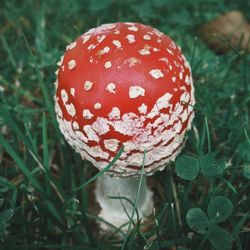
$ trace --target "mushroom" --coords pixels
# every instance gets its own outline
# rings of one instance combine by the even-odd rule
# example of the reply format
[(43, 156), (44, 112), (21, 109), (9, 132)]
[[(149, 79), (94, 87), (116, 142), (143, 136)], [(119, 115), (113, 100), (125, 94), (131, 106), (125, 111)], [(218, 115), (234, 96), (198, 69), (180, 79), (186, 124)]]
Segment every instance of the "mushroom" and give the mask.
[[(101, 208), (100, 216), (110, 223), (118, 227), (129, 221), (133, 208), (127, 200), (107, 199), (106, 196), (118, 196), (127, 197), (130, 201), (135, 202), (142, 166), (143, 157), (145, 156), (143, 175), (151, 175), (158, 170), (163, 170), (168, 163), (174, 160), (184, 146), (186, 131), (190, 129), (194, 115), (193, 108), (195, 103), (194, 92), (190, 67), (181, 50), (170, 38), (152, 27), (137, 23), (114, 23), (102, 25), (85, 33), (68, 46), (64, 55), (59, 63), (56, 85), (55, 108), (60, 129), (68, 142), (82, 157), (101, 170), (105, 168), (116, 155), (120, 148), (125, 147), (120, 157), (105, 174), (98, 178), (95, 193)], [(144, 176), (141, 186), (141, 191), (136, 204), (140, 218), (144, 220), (152, 213), (153, 203), (152, 193), (148, 187)], [(101, 224), (102, 229), (107, 224)]]

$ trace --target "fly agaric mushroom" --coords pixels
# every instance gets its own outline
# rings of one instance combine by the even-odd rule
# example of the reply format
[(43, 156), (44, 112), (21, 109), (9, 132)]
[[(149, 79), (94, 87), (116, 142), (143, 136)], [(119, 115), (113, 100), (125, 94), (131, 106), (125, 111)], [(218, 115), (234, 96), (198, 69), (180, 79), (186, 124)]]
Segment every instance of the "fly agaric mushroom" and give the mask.
[[(57, 73), (55, 107), (57, 118), (61, 131), (70, 145), (85, 159), (101, 170), (113, 159), (121, 147), (124, 146), (124, 150), (120, 157), (108, 171), (97, 181), (96, 196), (102, 210), (100, 216), (115, 226), (120, 226), (129, 220), (124, 208), (129, 215), (132, 210), (131, 205), (125, 201), (123, 205), (119, 200), (106, 200), (106, 195), (116, 195), (125, 196), (134, 202), (138, 186), (139, 178), (144, 154), (146, 150), (144, 169), (145, 175), (151, 175), (157, 170), (163, 170), (167, 163), (174, 160), (185, 144), (185, 132), (190, 129), (193, 118), (194, 92), (190, 67), (181, 50), (168, 36), (151, 27), (136, 23), (113, 23), (94, 28), (85, 33), (68, 46), (64, 55), (59, 63), (59, 69)], [(140, 217), (144, 219), (151, 213), (153, 205), (152, 192), (148, 189), (145, 178), (142, 184), (137, 206)]]

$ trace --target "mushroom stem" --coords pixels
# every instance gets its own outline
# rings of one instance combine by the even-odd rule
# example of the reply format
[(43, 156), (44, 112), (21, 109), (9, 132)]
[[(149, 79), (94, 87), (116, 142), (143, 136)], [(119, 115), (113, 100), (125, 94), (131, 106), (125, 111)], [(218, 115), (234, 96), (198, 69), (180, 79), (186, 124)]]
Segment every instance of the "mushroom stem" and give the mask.
[[(101, 208), (100, 217), (114, 226), (119, 227), (125, 224), (122, 230), (126, 231), (128, 228), (128, 223), (132, 214), (133, 210), (133, 204), (135, 204), (140, 181), (140, 179), (135, 177), (127, 178), (113, 177), (107, 174), (103, 174), (97, 181), (97, 184), (95, 192), (97, 200)], [(151, 214), (153, 207), (153, 202), (152, 193), (147, 186), (146, 177), (143, 177), (137, 202), (136, 206), (138, 213), (139, 217), (142, 221)], [(100, 227), (104, 230), (108, 229), (108, 224), (104, 223), (101, 223)], [(109, 198), (109, 196), (116, 197), (121, 197), (117, 199), (115, 198)], [(135, 213), (133, 220), (137, 220)]]

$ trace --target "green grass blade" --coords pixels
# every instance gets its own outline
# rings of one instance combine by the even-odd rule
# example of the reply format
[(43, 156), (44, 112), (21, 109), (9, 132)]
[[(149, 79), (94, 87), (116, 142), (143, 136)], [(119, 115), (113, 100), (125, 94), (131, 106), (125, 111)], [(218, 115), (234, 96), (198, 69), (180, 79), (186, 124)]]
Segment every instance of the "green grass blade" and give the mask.
[(32, 174), (30, 170), (28, 169), (26, 165), (20, 157), (13, 149), (11, 146), (4, 137), (0, 134), (0, 143), (3, 147), (13, 159), (16, 163), (22, 172), (34, 187), (41, 192), (43, 192), (43, 189), (41, 185), (38, 181)]
[(210, 133), (208, 123), (207, 117), (205, 115), (205, 123), (207, 136), (208, 150), (209, 154), (211, 151), (211, 144)]
[(136, 211), (136, 207), (138, 202), (139, 197), (142, 183), (144, 175), (144, 169), (146, 157), (146, 148), (144, 151), (142, 163), (140, 178), (138, 188), (136, 195), (136, 197), (132, 212), (131, 217), (128, 228), (125, 240), (124, 241), (122, 246), (122, 250), (124, 250), (126, 246), (130, 231), (134, 215)]
[(74, 192), (78, 191), (83, 188), (85, 187), (96, 179), (112, 167), (115, 162), (116, 162), (123, 152), (124, 151), (124, 147), (121, 147), (121, 148), (116, 155), (112, 161), (103, 169), (94, 176), (84, 183), (78, 187), (73, 190)]
[(43, 144), (42, 142), (43, 148), (43, 160), (45, 168), (49, 171), (49, 153), (48, 146), (47, 129), (47, 125), (46, 116), (44, 112), (43, 114), (42, 126), (43, 130), (42, 128)]
[(25, 143), (26, 146), (33, 151), (34, 151), (34, 149), (31, 142), (28, 140), (27, 139), (27, 138), (18, 127), (15, 122), (12, 118), (8, 110), (1, 104), (0, 105), (0, 115), (4, 120), (7, 125), (12, 129), (13, 129), (22, 142)]

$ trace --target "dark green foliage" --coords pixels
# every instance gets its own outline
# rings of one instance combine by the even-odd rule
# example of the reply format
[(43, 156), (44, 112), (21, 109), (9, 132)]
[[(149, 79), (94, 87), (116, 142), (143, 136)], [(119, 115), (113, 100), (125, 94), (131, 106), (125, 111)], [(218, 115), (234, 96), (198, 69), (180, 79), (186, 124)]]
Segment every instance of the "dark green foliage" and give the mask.
[(223, 196), (217, 196), (212, 198), (208, 205), (207, 211), (208, 217), (202, 209), (198, 208), (191, 208), (187, 213), (186, 217), (186, 221), (190, 228), (196, 232), (204, 235), (202, 243), (204, 243), (207, 239), (215, 249), (221, 250), (222, 249), (232, 249), (232, 236), (227, 231), (220, 227), (215, 225), (222, 222), (226, 220), (231, 214), (233, 209), (233, 205), (231, 201), (227, 197)]
[(177, 175), (181, 178), (185, 180), (192, 180), (196, 178), (199, 172), (199, 163), (197, 159), (191, 156), (182, 154), (184, 155), (179, 156), (176, 161), (176, 166), (175, 170)]
[[(178, 0), (174, 1), (154, 0), (78, 0), (72, 1), (50, 0), (6, 0), (1, 2), (0, 11), (0, 202), (0, 250), (19, 249), (73, 249), (122, 249), (169, 249), (249, 249), (250, 241), (249, 211), (250, 205), (250, 73), (250, 55), (233, 48), (228, 54), (218, 55), (208, 48), (200, 38), (199, 29), (202, 25), (220, 14), (232, 10), (241, 10), (250, 21), (250, 0), (237, 1), (229, 0), (190, 1)], [(116, 235), (120, 235), (119, 240), (114, 236), (97, 236), (97, 229), (92, 222), (101, 219), (89, 211), (91, 197), (91, 182), (101, 175), (87, 162), (82, 160), (67, 144), (59, 131), (54, 112), (54, 87), (56, 64), (68, 44), (89, 29), (103, 23), (117, 22), (118, 21), (141, 22), (155, 27), (167, 34), (182, 47), (183, 52), (191, 64), (195, 87), (196, 104), (195, 109), (196, 113), (193, 128), (188, 134), (185, 148), (174, 163), (164, 171), (155, 174), (151, 179), (155, 184), (156, 211), (147, 230), (143, 231), (140, 223), (127, 234), (116, 228)]]
[(209, 221), (207, 217), (207, 216), (202, 209), (198, 208), (193, 208), (189, 210), (186, 216), (186, 220), (190, 228), (195, 231), (199, 233), (204, 234), (206, 231), (209, 225)]

